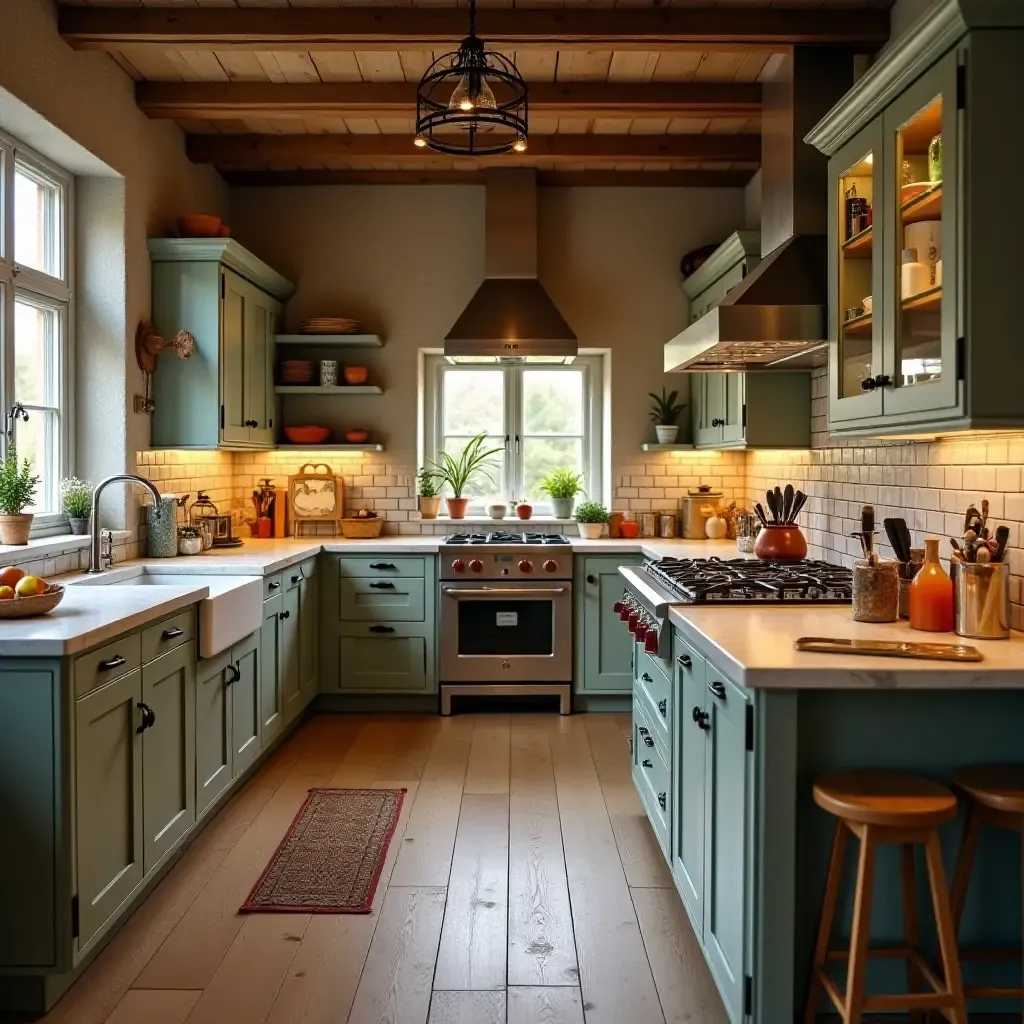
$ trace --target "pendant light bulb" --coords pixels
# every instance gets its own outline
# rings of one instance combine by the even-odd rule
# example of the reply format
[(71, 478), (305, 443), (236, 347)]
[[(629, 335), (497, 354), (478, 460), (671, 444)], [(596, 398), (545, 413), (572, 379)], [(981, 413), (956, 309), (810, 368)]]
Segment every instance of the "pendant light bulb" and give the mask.
[(524, 153), (527, 149), (527, 142), (526, 137), (520, 136), (513, 145), (513, 150), (518, 153)]
[(493, 92), (486, 80), (478, 71), (471, 71), (462, 75), (449, 100), (448, 106), (450, 110), (456, 110), (467, 113), (477, 109), (495, 109), (497, 105)]
[(421, 148), (426, 147), (427, 143), (426, 138), (422, 135), (417, 135), (414, 139), (414, 146)]

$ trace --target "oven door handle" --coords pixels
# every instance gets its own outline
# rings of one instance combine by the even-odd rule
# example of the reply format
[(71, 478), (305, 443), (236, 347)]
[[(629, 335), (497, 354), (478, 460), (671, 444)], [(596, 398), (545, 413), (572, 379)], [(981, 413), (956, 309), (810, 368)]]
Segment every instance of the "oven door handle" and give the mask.
[(445, 587), (441, 589), (445, 596), (453, 597), (457, 599), (465, 597), (479, 598), (500, 597), (504, 598), (525, 596), (554, 595), (566, 593), (566, 587), (557, 586), (555, 587), (533, 588), (515, 588), (487, 587), (468, 589), (453, 587)]

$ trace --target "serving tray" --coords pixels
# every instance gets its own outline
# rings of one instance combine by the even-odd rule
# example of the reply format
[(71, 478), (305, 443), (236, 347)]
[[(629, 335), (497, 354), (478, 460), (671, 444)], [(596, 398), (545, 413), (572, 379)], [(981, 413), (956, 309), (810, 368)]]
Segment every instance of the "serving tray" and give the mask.
[(801, 637), (795, 641), (795, 649), (806, 652), (872, 656), (881, 656), (927, 660), (938, 660), (960, 662), (977, 662), (983, 660), (983, 656), (975, 647), (967, 645), (937, 643), (815, 637)]

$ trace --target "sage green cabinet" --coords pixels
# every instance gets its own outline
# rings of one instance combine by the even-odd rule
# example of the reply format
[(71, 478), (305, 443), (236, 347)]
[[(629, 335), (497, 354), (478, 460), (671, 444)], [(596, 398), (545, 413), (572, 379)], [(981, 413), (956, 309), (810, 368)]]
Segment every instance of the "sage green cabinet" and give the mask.
[[(972, 0), (936, 0), (810, 133), (806, 140), (829, 156), (829, 428), (834, 435), (879, 436), (1021, 427), (1024, 423), (1024, 395), (1015, 374), (992, 372), (1013, 362), (1012, 340), (1019, 332), (1019, 267), (1000, 253), (1010, 225), (1024, 220), (1024, 199), (1019, 186), (1019, 140), (1024, 132), (1024, 111), (1009, 99), (1024, 93), (1024, 9), (1018, 4), (985, 4)], [(850, 223), (845, 207), (852, 195), (869, 203), (868, 223)], [(904, 275), (902, 264), (907, 249), (925, 266)]]
[(691, 373), (691, 410), (694, 444), (698, 448), (715, 450), (719, 449), (806, 448), (810, 445), (811, 387), (809, 373), (734, 372)]
[(75, 729), (76, 857), (80, 947), (88, 943), (142, 882), (144, 871), (143, 757), (142, 670), (136, 669), (99, 687), (75, 702)]
[[(318, 645), (319, 623), (319, 588), (316, 559), (301, 564), (297, 573), (290, 572), (293, 584), (297, 585), (299, 594), (299, 679), (300, 709), (307, 707), (319, 691), (319, 658)], [(302, 578), (295, 584), (295, 575)]]
[(637, 554), (598, 556), (577, 556), (574, 561), (575, 616), (574, 661), (575, 693), (598, 695), (630, 694), (632, 686), (632, 659), (633, 639), (613, 606), (622, 596), (624, 589), (622, 578), (618, 572), (619, 566), (643, 564), (643, 557)]
[(300, 686), (300, 592), (297, 585), (286, 590), (282, 596), (280, 651), (281, 699), (283, 704), (285, 724), (293, 721), (302, 709), (302, 692)]
[(274, 347), (273, 340), (283, 302), (295, 291), (292, 285), (232, 239), (150, 239), (153, 322), (159, 333), (170, 340), (179, 330), (188, 330), (196, 340), (196, 351), (187, 361), (166, 356), (158, 360), (154, 378), (153, 445), (157, 447), (224, 448), (273, 448), (275, 407), (273, 372)]
[(196, 820), (195, 757), (195, 641), (189, 641), (145, 665), (142, 670), (142, 710), (149, 720), (142, 734), (143, 784), (144, 869), (147, 874), (153, 870)]
[(730, 236), (718, 247), (696, 271), (683, 281), (683, 288), (689, 303), (689, 323), (693, 323), (718, 305), (731, 289), (741, 282), (744, 278), (760, 262), (760, 231), (739, 231)]
[(228, 650), (213, 659), (200, 661), (196, 674), (195, 761), (196, 815), (200, 816), (232, 781), (232, 686), (238, 681), (239, 671), (232, 659), (232, 651)]
[(256, 632), (232, 648), (232, 659), (237, 675), (232, 672), (231, 693), (232, 778), (236, 777), (258, 757), (261, 751), (261, 705), (263, 665), (262, 632)]
[(427, 581), (423, 578), (394, 578), (390, 579), (341, 577), (341, 615), (344, 621), (408, 621), (422, 622), (424, 618)]
[(342, 690), (387, 692), (424, 692), (428, 689), (427, 642), (423, 636), (397, 636), (393, 627), (383, 626), (381, 632), (364, 636), (344, 636), (339, 639)]
[(283, 594), (278, 594), (263, 602), (264, 620), (260, 635), (259, 712), (260, 745), (264, 750), (274, 741), (284, 728), (284, 624), (291, 613), (284, 608)]

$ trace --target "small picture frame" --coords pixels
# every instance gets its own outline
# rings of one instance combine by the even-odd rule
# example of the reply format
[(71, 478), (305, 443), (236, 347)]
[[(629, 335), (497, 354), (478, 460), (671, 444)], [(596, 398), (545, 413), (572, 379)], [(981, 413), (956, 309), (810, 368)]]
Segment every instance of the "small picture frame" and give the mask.
[(344, 513), (344, 484), (341, 476), (336, 476), (327, 464), (309, 464), (302, 465), (297, 474), (289, 477), (289, 510), (294, 526), (294, 536), (301, 537), (303, 523), (331, 523), (335, 537), (338, 532), (338, 524)]

